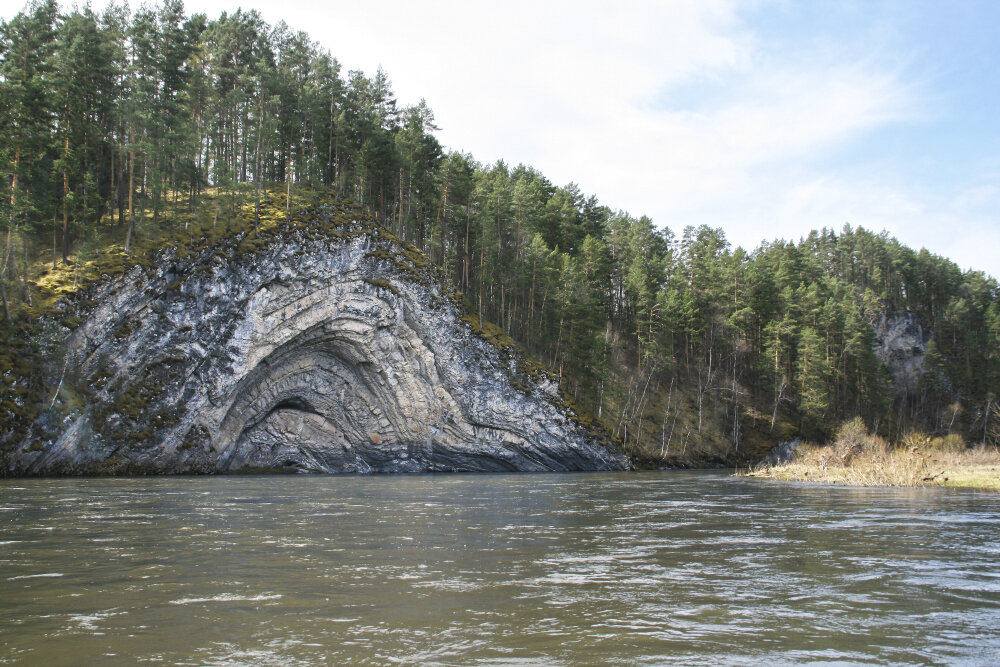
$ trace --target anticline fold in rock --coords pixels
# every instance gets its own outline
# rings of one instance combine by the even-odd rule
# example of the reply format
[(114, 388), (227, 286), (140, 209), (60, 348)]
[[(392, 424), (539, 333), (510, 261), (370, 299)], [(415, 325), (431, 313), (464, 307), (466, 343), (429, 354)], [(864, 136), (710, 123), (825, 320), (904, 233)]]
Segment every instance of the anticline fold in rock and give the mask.
[(628, 460), (591, 437), (557, 405), (558, 393), (544, 382), (515, 390), (509, 380), (519, 361), (474, 335), (436, 283), (416, 280), (370, 253), (375, 241), (367, 235), (311, 241), (290, 233), (257, 256), (220, 265), (211, 254), (171, 266), (170, 281), (180, 281), (180, 289), (163, 289), (167, 274), (144, 281), (123, 277), (104, 286), (99, 308), (70, 336), (74, 376), (80, 385), (94, 387), (91, 403), (44, 452), (23, 452), (16, 461), (26, 473), (134, 471), (171, 473), (282, 470), (328, 472), (475, 471), (626, 469)]

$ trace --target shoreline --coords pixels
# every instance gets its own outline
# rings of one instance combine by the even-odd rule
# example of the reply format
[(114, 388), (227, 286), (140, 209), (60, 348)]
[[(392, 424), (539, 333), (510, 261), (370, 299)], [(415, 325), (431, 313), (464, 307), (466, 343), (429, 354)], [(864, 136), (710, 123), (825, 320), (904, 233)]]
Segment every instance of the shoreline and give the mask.
[(806, 481), (864, 487), (961, 487), (1000, 492), (1000, 448), (981, 444), (970, 447), (957, 435), (933, 437), (919, 432), (908, 433), (900, 442), (891, 443), (877, 435), (868, 433), (860, 420), (854, 419), (842, 425), (832, 443), (820, 446), (806, 443), (796, 443), (771, 453), (775, 459), (737, 474), (741, 476), (787, 481)]
[(990, 491), (1000, 491), (1000, 448), (982, 443), (971, 447), (955, 434), (933, 437), (918, 431), (912, 431), (893, 444), (878, 435), (868, 432), (862, 419), (856, 418), (842, 424), (832, 442), (821, 446), (805, 443), (788, 443), (783, 449), (776, 448), (771, 455), (779, 459), (737, 474), (741, 476), (787, 481), (806, 481), (862, 487), (948, 487), (972, 488)]
[(802, 462), (793, 462), (736, 472), (737, 476), (780, 481), (790, 481), (813, 482), (844, 486), (867, 487), (914, 488), (942, 487), (975, 489), (1000, 493), (1000, 464), (975, 464), (942, 466), (936, 469), (932, 466), (926, 469), (927, 474), (916, 479), (892, 478), (880, 475), (876, 471), (853, 468), (830, 468)]

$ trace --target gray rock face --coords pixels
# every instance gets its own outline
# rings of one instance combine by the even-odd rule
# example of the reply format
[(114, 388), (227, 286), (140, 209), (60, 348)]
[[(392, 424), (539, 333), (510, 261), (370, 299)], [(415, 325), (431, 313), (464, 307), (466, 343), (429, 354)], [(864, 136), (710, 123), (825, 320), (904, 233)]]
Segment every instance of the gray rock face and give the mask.
[(627, 470), (629, 459), (599, 442), (568, 414), (552, 381), (527, 373), (517, 355), (488, 343), (473, 332), (438, 281), (420, 275), (391, 257), (399, 246), (359, 229), (321, 238), (290, 230), (254, 256), (229, 258), (224, 252), (210, 251), (182, 260), (167, 254), (151, 278), (138, 268), (102, 286), (91, 300), (99, 304), (69, 337), (66, 388), (83, 407), (65, 409), (42, 446), (23, 444), (7, 464), (14, 474), (161, 473), (256, 471), (349, 472)]
[(924, 373), (924, 357), (930, 336), (923, 328), (913, 312), (905, 312), (893, 315), (883, 313), (874, 325), (877, 341), (875, 349), (876, 357), (886, 364), (892, 374), (897, 391), (902, 394), (913, 394), (918, 391), (921, 378)]
[(772, 447), (768, 455), (759, 462), (758, 465), (776, 466), (782, 464), (788, 463), (794, 459), (795, 453), (801, 444), (801, 438), (796, 438), (790, 441), (783, 441)]

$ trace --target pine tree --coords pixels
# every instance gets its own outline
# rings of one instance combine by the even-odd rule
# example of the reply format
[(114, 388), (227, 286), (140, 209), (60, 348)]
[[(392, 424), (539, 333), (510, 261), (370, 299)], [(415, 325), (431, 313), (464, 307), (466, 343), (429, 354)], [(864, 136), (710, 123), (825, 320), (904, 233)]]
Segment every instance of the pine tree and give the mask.
[[(0, 150), (10, 176), (5, 199), (7, 204), (0, 218), (0, 229), (6, 230), (0, 263), (0, 292), (6, 321), (11, 320), (7, 285), (15, 276), (15, 263), (12, 258), (16, 233), (26, 224), (46, 218), (58, 205), (49, 186), (52, 158), (49, 152), (50, 130), (55, 104), (50, 81), (56, 44), (57, 5), (54, 0), (35, 0), (9, 22), (0, 26), (0, 70), (3, 132), (0, 141)], [(24, 296), (28, 296), (26, 275), (27, 267), (22, 267), (21, 280)]]

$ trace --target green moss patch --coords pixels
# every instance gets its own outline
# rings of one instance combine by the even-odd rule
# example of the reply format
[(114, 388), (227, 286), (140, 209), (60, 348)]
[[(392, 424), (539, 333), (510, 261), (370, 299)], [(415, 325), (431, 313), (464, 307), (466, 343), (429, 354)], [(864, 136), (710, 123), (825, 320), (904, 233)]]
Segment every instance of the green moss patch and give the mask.
[(387, 280), (383, 279), (366, 279), (363, 281), (368, 284), (380, 289), (386, 289), (396, 296), (400, 295), (398, 289)]

